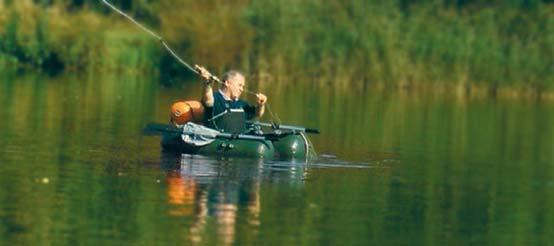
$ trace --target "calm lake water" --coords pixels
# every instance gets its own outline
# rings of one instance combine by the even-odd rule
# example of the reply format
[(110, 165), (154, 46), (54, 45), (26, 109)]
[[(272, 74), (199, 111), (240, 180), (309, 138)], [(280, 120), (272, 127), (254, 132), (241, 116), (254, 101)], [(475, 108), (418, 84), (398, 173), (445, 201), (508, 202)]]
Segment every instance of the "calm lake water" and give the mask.
[(201, 90), (200, 83), (190, 82), (179, 88), (163, 88), (156, 77), (128, 76), (120, 75), (68, 75), (52, 78), (42, 75), (0, 75), (0, 245), (92, 245), (161, 245), (221, 245), (236, 244), (259, 245), (418, 245), (554, 245), (554, 104), (524, 100), (500, 100), (402, 92), (388, 92), (360, 86), (350, 90), (293, 81), (250, 83), (249, 89), (267, 92), (272, 112), (284, 123), (319, 128), (323, 134), (310, 136), (320, 158), (310, 163), (233, 159), (221, 160), (214, 157), (161, 154), (158, 137), (143, 136), (140, 131), (148, 122), (167, 122), (169, 105), (179, 98), (199, 98)]

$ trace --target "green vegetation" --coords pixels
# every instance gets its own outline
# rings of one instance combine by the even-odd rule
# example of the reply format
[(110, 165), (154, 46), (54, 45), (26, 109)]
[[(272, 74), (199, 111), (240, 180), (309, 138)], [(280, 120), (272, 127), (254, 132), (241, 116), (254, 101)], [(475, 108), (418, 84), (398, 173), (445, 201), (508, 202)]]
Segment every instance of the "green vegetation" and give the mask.
[(63, 4), (50, 5), (35, 4), (31, 1), (15, 1), (10, 4), (0, 2), (0, 27), (3, 27), (3, 33), (0, 28), (0, 64), (5, 68), (37, 68), (48, 71), (69, 70), (114, 70), (119, 69), (128, 71), (149, 70), (157, 66), (157, 60), (151, 60), (159, 55), (160, 49), (146, 36), (129, 28), (120, 28), (122, 21), (115, 22), (108, 18), (87, 10), (74, 11), (69, 8), (65, 8)]
[[(491, 90), (501, 87), (541, 91), (554, 89), (553, 61), (554, 49), (553, 4), (548, 1), (513, 0), (509, 1), (452, 0), (388, 1), (349, 0), (249, 1), (245, 0), (227, 1), (160, 0), (155, 2), (126, 0), (113, 2), (162, 35), (188, 61), (203, 64), (218, 72), (231, 67), (238, 67), (257, 78), (288, 82), (292, 79), (315, 80), (322, 84), (332, 83), (345, 88), (353, 84), (380, 84), (388, 86), (417, 87), (429, 84), (466, 88), (470, 86), (485, 87)], [(188, 74), (164, 52), (155, 41), (121, 17), (113, 14), (99, 1), (86, 0), (34, 1), (0, 1), (0, 63), (3, 67), (26, 66), (48, 69), (55, 68), (160, 72), (162, 76), (172, 77)]]

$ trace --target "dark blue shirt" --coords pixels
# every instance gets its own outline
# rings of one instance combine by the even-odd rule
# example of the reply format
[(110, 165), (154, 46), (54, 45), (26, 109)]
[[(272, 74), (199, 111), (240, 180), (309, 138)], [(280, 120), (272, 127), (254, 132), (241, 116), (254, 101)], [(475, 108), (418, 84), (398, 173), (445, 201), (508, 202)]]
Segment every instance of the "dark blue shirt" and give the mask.
[(217, 91), (213, 93), (214, 103), (212, 107), (208, 107), (204, 105), (205, 107), (204, 122), (206, 126), (214, 128), (213, 122), (209, 120), (216, 117), (226, 111), (235, 110), (244, 110), (245, 120), (250, 120), (254, 118), (256, 114), (256, 107), (248, 104), (246, 101), (240, 99), (234, 100), (227, 100), (221, 91)]

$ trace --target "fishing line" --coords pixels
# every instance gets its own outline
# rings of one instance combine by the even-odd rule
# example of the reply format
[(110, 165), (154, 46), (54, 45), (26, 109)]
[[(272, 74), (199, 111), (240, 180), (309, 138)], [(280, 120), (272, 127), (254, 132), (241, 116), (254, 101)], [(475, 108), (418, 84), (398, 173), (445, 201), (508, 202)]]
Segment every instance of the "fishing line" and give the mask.
[[(170, 47), (161, 36), (158, 35), (141, 24), (128, 15), (111, 4), (105, 0), (102, 0), (102, 2), (111, 8), (115, 11), (128, 19), (133, 23), (146, 32), (161, 42), (161, 43), (168, 52), (183, 65), (191, 71), (197, 74), (199, 74), (200, 73), (196, 70), (190, 65), (180, 58)], [(215, 78), (217, 82), (220, 82), (219, 79)]]
[[(165, 41), (162, 37), (144, 26), (127, 14), (105, 0), (102, 0), (102, 2), (121, 15), (128, 19), (133, 23), (159, 41), (166, 50), (178, 61), (184, 66), (194, 73), (199, 75), (199, 71), (197, 71), (194, 67), (190, 65), (178, 56), (174, 51)], [(280, 119), (279, 119), (272, 113), (268, 102), (266, 102), (267, 109), (273, 119), (280, 123)], [(219, 78), (215, 76), (210, 74), (210, 78), (223, 86), (224, 84)], [(250, 94), (255, 96), (259, 93), (257, 93), (244, 89), (244, 93)]]

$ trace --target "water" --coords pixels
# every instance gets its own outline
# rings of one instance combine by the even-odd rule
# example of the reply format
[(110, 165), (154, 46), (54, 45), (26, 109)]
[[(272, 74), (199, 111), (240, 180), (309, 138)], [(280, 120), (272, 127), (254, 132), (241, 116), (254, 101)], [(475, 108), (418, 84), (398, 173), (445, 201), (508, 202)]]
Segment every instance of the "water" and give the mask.
[(389, 244), (465, 245), (470, 244), (513, 245), (552, 245), (554, 228), (554, 104), (524, 100), (499, 100), (401, 92), (389, 92), (368, 88), (346, 89), (290, 82), (250, 84), (250, 89), (268, 92), (272, 110), (283, 122), (321, 129), (322, 134), (310, 136), (320, 156), (319, 160), (310, 163), (217, 158), (200, 156), (164, 154), (160, 151), (158, 138), (143, 136), (140, 129), (150, 122), (167, 122), (170, 102), (182, 98), (199, 98), (201, 87), (192, 81), (181, 88), (161, 88), (155, 77), (127, 75), (78, 74), (52, 78), (35, 74), (20, 76), (3, 75), (0, 85), (0, 245), (50, 244), (55, 245), (93, 244), (106, 245), (135, 244), (139, 245), (178, 244), (222, 245), (233, 244), (265, 245), (280, 244), (374, 245)]

